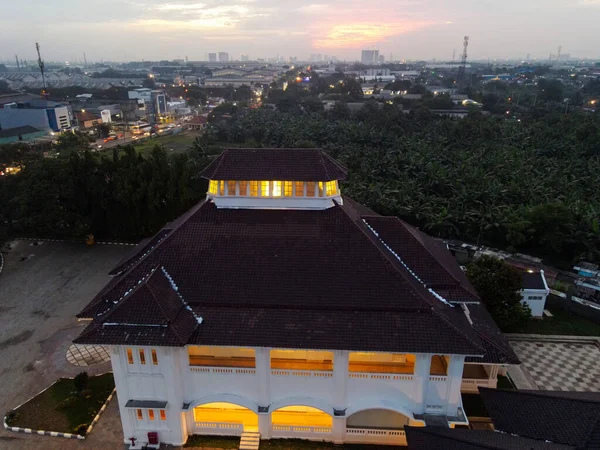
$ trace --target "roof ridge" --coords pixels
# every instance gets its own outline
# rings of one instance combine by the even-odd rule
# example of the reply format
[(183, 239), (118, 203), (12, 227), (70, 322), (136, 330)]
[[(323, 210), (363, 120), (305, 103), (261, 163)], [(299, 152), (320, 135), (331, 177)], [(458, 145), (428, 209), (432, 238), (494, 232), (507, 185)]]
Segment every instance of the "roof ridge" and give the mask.
[[(484, 340), (489, 343), (504, 354), (506, 354), (507, 353), (504, 348), (499, 345), (493, 340), (483, 333), (482, 333), (475, 327), (473, 327), (473, 329), (478, 335), (478, 336)], [(478, 305), (483, 306), (481, 307), (486, 308), (484, 304), (480, 302)], [(464, 304), (467, 309), (468, 309), (469, 304)], [(498, 331), (504, 335), (501, 330)], [(474, 324), (477, 321), (473, 321)], [(470, 308), (469, 311), (470, 313)]]

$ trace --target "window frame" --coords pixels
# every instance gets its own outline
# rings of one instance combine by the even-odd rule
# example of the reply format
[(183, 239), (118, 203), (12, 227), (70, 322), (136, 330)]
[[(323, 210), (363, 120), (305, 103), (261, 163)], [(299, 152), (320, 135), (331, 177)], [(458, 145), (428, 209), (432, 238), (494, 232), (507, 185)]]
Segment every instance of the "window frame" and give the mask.
[(157, 350), (155, 349), (151, 349), (151, 355), (152, 365), (154, 366), (158, 366), (158, 359)]
[(126, 354), (128, 365), (132, 365), (135, 363), (133, 353), (132, 348), (126, 348)]
[(240, 180), (239, 183), (239, 195), (242, 196), (247, 196), (248, 194), (248, 181), (244, 180)]
[(147, 412), (148, 418), (150, 421), (154, 421), (155, 420), (155, 416), (154, 411), (153, 409), (148, 409)]
[[(236, 196), (236, 181), (232, 180), (227, 180), (227, 195), (230, 196)], [(233, 191), (232, 192), (231, 187), (233, 187)]]
[(145, 352), (143, 348), (139, 348), (138, 350), (138, 354), (140, 363), (140, 365), (146, 365), (146, 363)]
[[(271, 195), (270, 181), (260, 180), (262, 181), (259, 181), (260, 190), (259, 195), (261, 197), (270, 197)], [(266, 195), (265, 192), (265, 186), (266, 188)]]
[(144, 420), (143, 414), (143, 410), (141, 408), (137, 408), (136, 411), (136, 416), (138, 421)]
[(159, 412), (159, 416), (161, 421), (165, 421), (167, 420), (166, 411), (165, 409), (160, 409)]
[(250, 191), (249, 193), (251, 197), (259, 197), (259, 181), (250, 181), (249, 183)]

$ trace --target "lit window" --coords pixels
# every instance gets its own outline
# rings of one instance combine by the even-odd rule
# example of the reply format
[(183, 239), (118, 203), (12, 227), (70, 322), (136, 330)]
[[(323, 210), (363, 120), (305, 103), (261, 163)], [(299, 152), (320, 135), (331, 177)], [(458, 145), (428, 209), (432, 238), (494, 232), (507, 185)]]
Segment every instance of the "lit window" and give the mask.
[(256, 197), (257, 195), (258, 197), (258, 181), (250, 181), (250, 196)]
[(306, 195), (309, 197), (314, 197), (315, 195), (315, 183), (313, 182), (307, 182), (306, 185)]
[(158, 365), (158, 360), (157, 353), (155, 349), (152, 349), (151, 352), (152, 357), (152, 361), (153, 365)]
[(148, 412), (148, 416), (150, 420), (154, 420), (154, 411), (151, 409), (149, 409)]
[(334, 181), (330, 181), (326, 183), (326, 195), (328, 196), (332, 196), (337, 194), (337, 189), (336, 182)]
[(161, 409), (160, 412), (160, 419), (164, 421), (165, 419), (166, 421), (166, 411)]
[(323, 182), (318, 182), (318, 196), (321, 197), (323, 196), (324, 190)]
[(239, 195), (242, 196), (247, 196), (247, 181), (239, 181)]
[(272, 191), (273, 196), (274, 196), (278, 197), (282, 195), (282, 182), (280, 181), (273, 181), (273, 193)]
[(304, 182), (298, 181), (296, 181), (295, 184), (295, 196), (300, 196), (300, 197), (304, 196)]
[(137, 419), (139, 420), (143, 420), (143, 414), (142, 409), (137, 409), (136, 411)]
[(236, 195), (236, 181), (232, 181), (230, 179), (227, 183), (228, 195), (231, 196)]
[(131, 348), (127, 348), (127, 356), (128, 364), (134, 364), (134, 360), (132, 350)]
[(261, 196), (266, 197), (268, 197), (270, 194), (269, 185), (269, 181), (262, 181), (260, 182), (261, 192)]
[(143, 349), (139, 349), (139, 353), (140, 363), (141, 365), (145, 365), (146, 363), (144, 350)]
[(292, 182), (290, 181), (285, 181), (284, 184), (284, 196), (289, 197), (290, 197), (293, 195), (292, 188), (293, 190)]
[(221, 195), (221, 196), (225, 195), (225, 182), (226, 181), (223, 180), (219, 181), (219, 195)]
[(212, 194), (216, 194), (218, 189), (218, 182), (215, 180), (210, 180), (209, 185), (209, 193)]

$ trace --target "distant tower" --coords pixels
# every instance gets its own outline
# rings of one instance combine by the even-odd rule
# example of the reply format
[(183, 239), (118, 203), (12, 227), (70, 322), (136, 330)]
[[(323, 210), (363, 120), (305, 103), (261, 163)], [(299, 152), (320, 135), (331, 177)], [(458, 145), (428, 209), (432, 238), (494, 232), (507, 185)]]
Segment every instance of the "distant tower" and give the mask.
[(452, 65), (454, 65), (455, 61), (456, 53), (456, 49), (453, 50), (452, 61)]
[(467, 51), (469, 40), (469, 36), (465, 36), (463, 43), (463, 51), (461, 61), (461, 65), (459, 68), (457, 83), (458, 90), (461, 91), (464, 89), (465, 81), (465, 76), (467, 57)]
[(558, 47), (557, 57), (556, 58), (557, 63), (559, 62), (561, 55), (562, 47), (560, 44)]
[(87, 63), (86, 54), (84, 51), (83, 55), (84, 59), (84, 68), (88, 67), (87, 66)]
[(15, 54), (15, 57), (17, 65), (17, 69), (20, 70), (20, 65), (18, 55)]

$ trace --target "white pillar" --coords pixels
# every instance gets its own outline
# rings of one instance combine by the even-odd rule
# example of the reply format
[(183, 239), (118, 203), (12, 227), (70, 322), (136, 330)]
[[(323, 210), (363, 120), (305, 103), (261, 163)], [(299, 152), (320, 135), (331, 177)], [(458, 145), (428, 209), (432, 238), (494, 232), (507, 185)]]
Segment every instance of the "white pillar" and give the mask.
[(332, 439), (335, 444), (341, 444), (345, 441), (346, 421), (346, 416), (340, 417), (333, 417), (332, 422)]
[(111, 346), (111, 362), (114, 380), (117, 391), (117, 397), (120, 415), (124, 437), (123, 435), (124, 442), (129, 444), (132, 442), (127, 438), (134, 437), (141, 438), (135, 434), (135, 429), (131, 419), (131, 415), (125, 405), (129, 399), (129, 395), (127, 381), (127, 367), (124, 354), (125, 350), (124, 347), (116, 346)]
[(258, 383), (258, 406), (267, 407), (271, 404), (270, 385), (270, 378), (271, 374), (270, 363), (270, 348), (255, 348), (255, 366)]
[(414, 413), (421, 414), (425, 412), (427, 392), (430, 374), (431, 362), (431, 354), (417, 354), (414, 371), (414, 382), (415, 404), (416, 407)]
[(349, 351), (334, 351), (333, 372), (334, 389), (333, 396), (333, 408), (339, 410), (344, 410), (347, 405), (346, 399), (349, 365)]
[(272, 419), (271, 412), (264, 413), (258, 413), (258, 426), (261, 439), (271, 439), (272, 423)]
[[(182, 352), (188, 353), (186, 349), (160, 347), (159, 356), (159, 368), (165, 380), (165, 398), (168, 402), (166, 411), (167, 415), (167, 423), (170, 430), (169, 434), (170, 436), (169, 443), (173, 445), (182, 445), (187, 439), (187, 427), (184, 414), (181, 410), (183, 405), (183, 393), (184, 379), (182, 371), (187, 369), (187, 365), (182, 366), (182, 359), (180, 356)], [(168, 433), (160, 433), (161, 435)]]
[(452, 416), (457, 416), (457, 409), (460, 404), (461, 398), (461, 393), (462, 377), (465, 357), (461, 355), (451, 355), (448, 371), (448, 382), (447, 415)]

